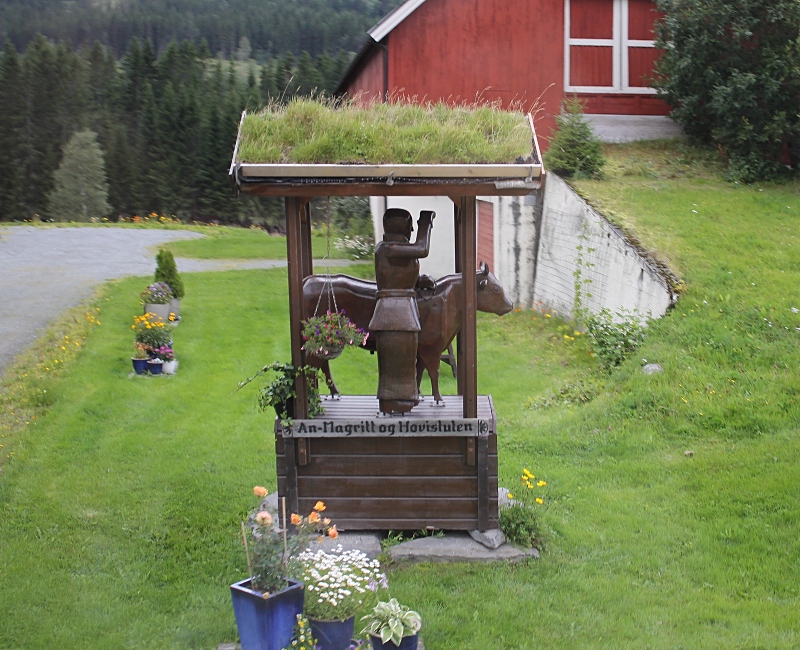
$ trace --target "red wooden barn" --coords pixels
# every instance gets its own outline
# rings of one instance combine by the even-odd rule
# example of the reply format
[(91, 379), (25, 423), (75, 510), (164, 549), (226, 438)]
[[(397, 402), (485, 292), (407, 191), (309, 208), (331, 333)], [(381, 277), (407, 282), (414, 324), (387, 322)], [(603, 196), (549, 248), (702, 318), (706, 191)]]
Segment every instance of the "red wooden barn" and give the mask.
[(507, 0), (407, 0), (371, 29), (368, 40), (348, 70), (339, 87), (339, 93), (378, 99), (395, 94), (433, 101), (470, 102), (476, 99), (500, 100), (505, 107), (517, 100), (529, 111), (538, 98), (542, 112), (536, 126), (544, 149), (564, 95), (578, 94), (588, 114), (667, 115), (670, 109), (647, 84), (659, 51), (654, 46), (653, 26), (659, 15), (653, 0), (526, 0), (518, 3)]

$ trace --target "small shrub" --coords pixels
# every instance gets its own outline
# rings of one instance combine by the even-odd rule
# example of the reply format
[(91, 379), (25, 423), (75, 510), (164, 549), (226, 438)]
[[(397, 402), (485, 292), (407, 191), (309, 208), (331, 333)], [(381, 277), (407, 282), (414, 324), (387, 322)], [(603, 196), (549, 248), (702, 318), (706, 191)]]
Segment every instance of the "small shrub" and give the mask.
[(585, 315), (585, 324), (591, 338), (594, 351), (598, 356), (603, 367), (608, 371), (619, 365), (642, 344), (646, 335), (645, 331), (647, 319), (637, 312), (624, 309), (617, 311), (616, 318), (609, 309), (605, 308), (598, 313)]
[(514, 503), (508, 507), (501, 509), (499, 518), (501, 528), (508, 542), (514, 545), (527, 548), (534, 547), (541, 548), (541, 535), (539, 523), (535, 511), (530, 505), (523, 503)]
[(546, 166), (559, 175), (570, 177), (600, 178), (605, 161), (601, 142), (584, 118), (583, 109), (579, 100), (575, 97), (565, 102), (563, 115), (556, 115), (557, 130), (544, 157)]
[(158, 253), (156, 258), (157, 264), (154, 278), (154, 282), (167, 284), (170, 288), (174, 297), (177, 299), (183, 298), (185, 292), (183, 283), (178, 273), (174, 257), (171, 251), (162, 249)]

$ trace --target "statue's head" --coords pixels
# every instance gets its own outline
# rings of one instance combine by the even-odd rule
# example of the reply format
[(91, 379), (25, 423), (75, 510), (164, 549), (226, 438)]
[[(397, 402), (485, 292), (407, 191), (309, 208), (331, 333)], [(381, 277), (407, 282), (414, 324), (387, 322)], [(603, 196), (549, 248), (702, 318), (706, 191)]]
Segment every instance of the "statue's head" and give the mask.
[(385, 234), (399, 235), (409, 239), (413, 230), (412, 217), (409, 211), (401, 208), (390, 208), (385, 211), (383, 218), (383, 228)]

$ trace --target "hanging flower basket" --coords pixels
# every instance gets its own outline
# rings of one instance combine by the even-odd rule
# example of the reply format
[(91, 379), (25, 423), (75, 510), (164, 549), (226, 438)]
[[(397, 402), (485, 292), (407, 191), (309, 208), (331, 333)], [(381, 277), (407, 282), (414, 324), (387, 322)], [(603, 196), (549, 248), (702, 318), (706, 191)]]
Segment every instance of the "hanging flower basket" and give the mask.
[(368, 335), (365, 331), (359, 328), (346, 316), (345, 312), (342, 310), (333, 312), (329, 311), (324, 315), (312, 317), (303, 321), (303, 337), (305, 341), (303, 349), (307, 353), (321, 359), (329, 360), (337, 358), (347, 345), (358, 346), (365, 345)]

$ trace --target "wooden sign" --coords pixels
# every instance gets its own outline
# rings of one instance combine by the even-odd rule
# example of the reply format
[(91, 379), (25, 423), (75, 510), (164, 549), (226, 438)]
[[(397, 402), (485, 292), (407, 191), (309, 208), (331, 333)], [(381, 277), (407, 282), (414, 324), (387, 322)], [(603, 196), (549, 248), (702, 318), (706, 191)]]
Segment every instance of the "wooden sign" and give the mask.
[(316, 419), (308, 419), (294, 420), (289, 427), (283, 427), (284, 437), (308, 438), (369, 437), (422, 437), (445, 436), (468, 437), (484, 436), (489, 434), (489, 424), (486, 420), (474, 418), (440, 419), (398, 418), (382, 417), (363, 419), (327, 419), (321, 417)]

